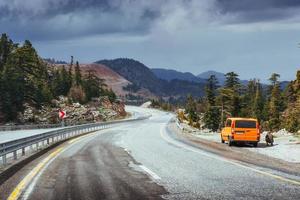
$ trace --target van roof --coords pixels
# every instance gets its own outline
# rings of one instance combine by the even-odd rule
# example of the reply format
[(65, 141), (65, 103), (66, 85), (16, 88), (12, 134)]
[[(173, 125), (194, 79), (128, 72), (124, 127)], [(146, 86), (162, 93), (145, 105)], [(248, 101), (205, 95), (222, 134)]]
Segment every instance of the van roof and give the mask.
[(227, 119), (234, 120), (244, 120), (257, 121), (257, 119), (253, 118), (247, 118), (235, 117), (231, 117)]

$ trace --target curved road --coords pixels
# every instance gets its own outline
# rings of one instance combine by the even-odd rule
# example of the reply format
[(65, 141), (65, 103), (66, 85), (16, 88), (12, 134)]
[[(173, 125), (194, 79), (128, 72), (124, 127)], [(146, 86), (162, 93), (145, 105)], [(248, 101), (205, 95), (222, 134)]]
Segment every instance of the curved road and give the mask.
[(173, 138), (166, 128), (166, 125), (173, 116), (167, 113), (148, 109), (129, 107), (131, 111), (138, 113), (151, 113), (152, 117), (147, 120), (131, 123), (123, 124), (118, 127), (100, 131), (67, 142), (22, 169), (0, 187), (1, 199), (6, 199), (10, 194), (10, 199), (104, 199), (231, 199), (300, 199), (300, 181), (293, 179), (289, 179), (268, 173), (261, 169), (244, 165), (187, 145)]

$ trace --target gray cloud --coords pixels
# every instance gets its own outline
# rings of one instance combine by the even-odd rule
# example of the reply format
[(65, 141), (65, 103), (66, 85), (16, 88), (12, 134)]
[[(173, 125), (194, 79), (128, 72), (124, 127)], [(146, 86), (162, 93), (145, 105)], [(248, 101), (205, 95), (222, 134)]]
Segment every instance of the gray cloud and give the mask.
[(230, 14), (235, 15), (233, 22), (249, 22), (268, 21), (281, 20), (296, 17), (294, 16), (299, 15), (300, 9), (300, 0), (217, 0), (216, 3), (222, 14)]
[(167, 27), (172, 26), (173, 20), (189, 22), (196, 24), (225, 23), (247, 23), (251, 22), (286, 19), (295, 16), (300, 6), (300, 1), (296, 0), (211, 0), (158, 0), (154, 1), (144, 0), (25, 0), (0, 0), (0, 26), (3, 32), (7, 32), (14, 38), (18, 40), (22, 40), (26, 38), (33, 40), (62, 40), (68, 38), (85, 37), (93, 35), (116, 33), (139, 35), (147, 34), (160, 23)]
[(20, 39), (25, 37), (34, 40), (43, 40), (62, 39), (76, 37), (83, 37), (97, 34), (118, 33), (128, 33), (135, 34), (144, 32), (149, 28), (151, 23), (159, 16), (159, 3), (148, 3), (144, 0), (140, 1), (132, 0), (59, 0), (14, 0), (10, 1), (0, 0), (0, 26), (5, 28), (2, 31), (8, 32), (14, 38)]
[(128, 57), (137, 59), (151, 67), (160, 67), (175, 68), (182, 71), (189, 71), (196, 74), (203, 71), (212, 69), (223, 72), (234, 71), (238, 72), (243, 79), (257, 77), (265, 80), (273, 72), (279, 72), (284, 80), (294, 79), (296, 69), (299, 69), (299, 50), (300, 10), (300, 0), (0, 0), (0, 32), (7, 32), (13, 40), (20, 41), (31, 39), (42, 57), (53, 57), (59, 60), (68, 60), (71, 54), (81, 62), (91, 62), (105, 58)]

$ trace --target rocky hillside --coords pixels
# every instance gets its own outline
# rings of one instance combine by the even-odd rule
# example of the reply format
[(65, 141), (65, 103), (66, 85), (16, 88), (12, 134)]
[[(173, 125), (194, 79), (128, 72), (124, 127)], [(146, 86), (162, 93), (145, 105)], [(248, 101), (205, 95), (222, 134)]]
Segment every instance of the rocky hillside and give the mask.
[(71, 103), (67, 97), (60, 96), (58, 100), (52, 100), (52, 106), (42, 106), (41, 110), (26, 104), (24, 112), (21, 116), (20, 114), (18, 120), (23, 124), (56, 124), (61, 122), (58, 116), (58, 111), (61, 109), (66, 112), (66, 116), (65, 121), (66, 125), (74, 125), (78, 124), (95, 122), (112, 120), (122, 118), (127, 115), (124, 104), (120, 103), (121, 102), (115, 103), (111, 102), (107, 97), (96, 98), (91, 102), (87, 104), (83, 105), (79, 103)]
[[(116, 94), (110, 89), (106, 85), (117, 88), (121, 88), (129, 83), (115, 72), (104, 66), (84, 65), (80, 67), (79, 62), (74, 60), (73, 55), (69, 65), (64, 62), (58, 62), (53, 59), (42, 59), (30, 41), (26, 40), (23, 44), (14, 43), (6, 34), (1, 34), (0, 40), (0, 124), (57, 123), (58, 119), (58, 109), (64, 109), (68, 114), (67, 122), (73, 124), (97, 121), (101, 121), (126, 116), (124, 106), (118, 99)], [(105, 84), (101, 78), (105, 79), (109, 83)]]
[[(130, 82), (111, 69), (101, 64), (91, 63), (93, 64), (81, 64), (79, 65), (81, 69), (83, 74), (87, 74), (89, 71), (93, 71), (94, 75), (103, 80), (104, 80), (104, 83), (110, 88), (119, 96), (125, 96), (128, 92), (123, 89), (123, 87), (125, 87), (129, 84), (131, 84), (131, 82)], [(61, 64), (57, 65), (55, 66), (57, 67), (62, 67), (63, 65)], [(68, 65), (66, 65), (64, 66), (68, 67)]]

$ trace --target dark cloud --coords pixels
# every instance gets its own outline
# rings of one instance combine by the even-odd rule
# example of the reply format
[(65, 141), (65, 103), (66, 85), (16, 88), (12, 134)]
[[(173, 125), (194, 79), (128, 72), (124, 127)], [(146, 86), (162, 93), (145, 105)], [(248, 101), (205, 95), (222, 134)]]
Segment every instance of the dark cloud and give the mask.
[[(8, 32), (15, 40), (22, 40), (26, 38), (32, 40), (61, 40), (79, 37), (87, 37), (92, 35), (107, 34), (126, 34), (141, 35), (151, 31), (151, 29), (156, 23), (164, 20), (165, 23), (169, 23), (168, 18), (175, 19), (178, 13), (186, 18), (186, 22), (191, 21), (194, 23), (201, 21), (202, 24), (208, 24), (214, 21), (221, 21), (221, 23), (245, 23), (285, 19), (294, 17), (300, 7), (300, 0), (191, 0), (106, 0), (9, 0), (0, 0), (0, 22), (1, 32)], [(171, 23), (176, 23), (171, 19)]]
[(129, 0), (43, 0), (15, 0), (11, 2), (3, 2), (0, 0), (0, 27), (4, 27), (2, 31), (8, 32), (13, 38), (20, 39), (27, 38), (33, 40), (69, 39), (73, 37), (86, 37), (91, 35), (100, 34), (118, 33), (129, 34), (141, 34), (148, 30), (152, 22), (160, 16), (158, 4), (143, 3), (147, 1)]
[(247, 22), (269, 21), (272, 20), (280, 20), (289, 18), (293, 17), (299, 13), (300, 7), (300, 0), (217, 0), (217, 4), (222, 14), (232, 14), (237, 16), (232, 21)]

